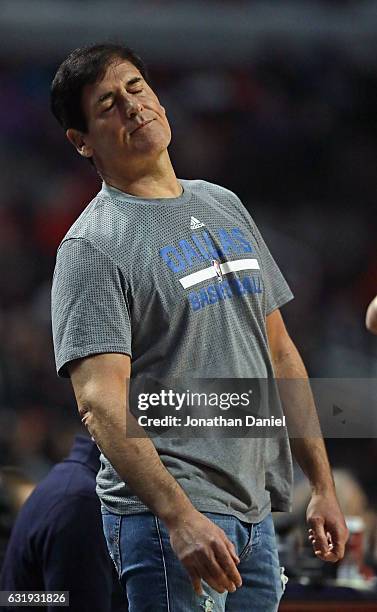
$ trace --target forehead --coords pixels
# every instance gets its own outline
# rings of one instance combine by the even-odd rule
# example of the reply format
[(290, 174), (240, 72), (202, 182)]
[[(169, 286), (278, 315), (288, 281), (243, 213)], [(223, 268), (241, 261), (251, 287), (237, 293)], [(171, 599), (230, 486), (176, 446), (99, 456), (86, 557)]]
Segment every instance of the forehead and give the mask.
[(103, 90), (117, 83), (121, 80), (123, 82), (136, 76), (142, 76), (137, 67), (127, 60), (114, 59), (107, 67), (102, 77), (94, 83), (91, 87), (97, 91)]

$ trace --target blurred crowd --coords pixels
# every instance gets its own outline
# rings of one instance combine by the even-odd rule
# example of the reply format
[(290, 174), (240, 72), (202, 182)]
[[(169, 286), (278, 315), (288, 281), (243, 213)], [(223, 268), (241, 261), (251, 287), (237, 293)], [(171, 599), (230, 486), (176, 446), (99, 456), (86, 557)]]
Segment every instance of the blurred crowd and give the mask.
[[(168, 112), (173, 130), (171, 153), (179, 177), (202, 178), (227, 186), (239, 195), (255, 219), (297, 297), (285, 310), (286, 322), (312, 377), (374, 377), (377, 371), (377, 342), (364, 329), (364, 312), (369, 301), (377, 292), (376, 194), (377, 126), (377, 72), (354, 63), (345, 52), (329, 44), (299, 50), (276, 40), (262, 46), (250, 62), (223, 69), (220, 57), (217, 68), (175, 70), (149, 62), (151, 80)], [(70, 385), (55, 375), (50, 325), (50, 291), (56, 248), (66, 231), (101, 185), (92, 166), (78, 157), (49, 112), (49, 88), (56, 66), (45, 62), (13, 64), (11, 59), (0, 64), (0, 159), (3, 170), (0, 197), (0, 272), (2, 277), (0, 300), (0, 464), (16, 465), (36, 481), (68, 451), (74, 431), (80, 426)]]

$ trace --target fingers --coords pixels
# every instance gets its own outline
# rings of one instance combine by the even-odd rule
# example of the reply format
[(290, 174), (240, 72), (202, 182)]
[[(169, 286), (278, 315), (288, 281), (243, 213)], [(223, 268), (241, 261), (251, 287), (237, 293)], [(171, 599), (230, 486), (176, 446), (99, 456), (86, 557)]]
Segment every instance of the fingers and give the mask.
[(336, 549), (332, 539), (331, 533), (327, 531), (326, 534), (323, 527), (323, 535), (325, 534), (326, 544), (323, 543), (323, 540), (319, 540), (317, 534), (321, 534), (319, 535), (322, 536), (322, 532), (319, 530), (309, 529), (309, 534), (308, 538), (311, 543), (313, 547), (314, 552), (317, 557), (324, 561), (334, 563), (341, 559), (344, 554), (344, 546), (343, 549), (343, 555), (339, 557), (339, 551)]
[(226, 590), (233, 593), (238, 587), (242, 586), (242, 580), (236, 566), (236, 561), (232, 555), (238, 560), (234, 547), (231, 552), (226, 544), (227, 538), (224, 542), (220, 540), (216, 540), (212, 542), (212, 551), (210, 555), (204, 555), (200, 561), (204, 569), (205, 574), (201, 574), (205, 580), (219, 592)]
[[(215, 555), (218, 562), (222, 569), (225, 573), (229, 580), (238, 588), (242, 586), (242, 581), (241, 576), (236, 566), (236, 563), (239, 563), (239, 559), (235, 552), (233, 545), (229, 542), (233, 548), (232, 552), (229, 551), (228, 545), (227, 547), (226, 542), (216, 542), (214, 546)], [(237, 561), (233, 558), (236, 557)]]
[(197, 555), (195, 559), (192, 558), (183, 562), (189, 574), (196, 593), (200, 595), (201, 584), (200, 579), (206, 580), (204, 581), (219, 593), (230, 592), (235, 592), (238, 587), (242, 586), (242, 580), (235, 563), (240, 561), (235, 553), (234, 546), (231, 552), (225, 542), (219, 541), (213, 541), (211, 551), (204, 547), (200, 550), (197, 549)]
[(240, 560), (236, 552), (236, 550), (234, 544), (227, 538), (226, 538), (224, 543), (232, 557), (233, 561), (238, 565), (240, 562)]
[(224, 531), (206, 517), (196, 511), (192, 514), (192, 520), (179, 523), (170, 527), (170, 542), (173, 550), (188, 572), (195, 591), (199, 596), (202, 592), (201, 579), (206, 582), (219, 593), (226, 591), (233, 592), (242, 585), (242, 580), (237, 568), (240, 561), (233, 543), (229, 539)]
[(340, 528), (336, 525), (333, 530), (332, 539), (333, 546), (332, 550), (333, 554), (337, 557), (337, 560), (341, 560), (344, 556), (346, 543), (348, 539), (348, 530), (346, 526), (340, 526)]
[(335, 556), (336, 557), (336, 561), (343, 559), (345, 550), (345, 544), (338, 543), (334, 543), (332, 552)]
[(196, 572), (194, 568), (190, 568), (186, 566), (186, 569), (190, 577), (194, 590), (197, 595), (201, 596), (203, 595), (203, 591), (201, 579), (200, 575)]
[(311, 538), (311, 542), (313, 545), (314, 551), (317, 556), (325, 555), (329, 550), (329, 543), (325, 532), (324, 525), (324, 520), (321, 518), (312, 518), (308, 521), (310, 528), (309, 533)]
[(344, 557), (345, 547), (348, 537), (348, 531), (346, 527), (343, 529), (336, 524), (332, 527), (331, 532), (326, 531), (325, 536), (327, 545), (324, 545), (323, 539), (324, 527), (322, 532), (318, 527), (309, 529), (309, 533), (308, 540), (312, 543), (315, 554), (324, 561), (332, 562), (336, 562), (340, 560)]
[(215, 560), (210, 562), (204, 559), (200, 562), (197, 561), (195, 567), (191, 567), (185, 566), (188, 572), (195, 591), (199, 595), (203, 595), (202, 582), (203, 579), (208, 585), (221, 594), (227, 591), (234, 592), (236, 589), (235, 585), (229, 580)]
[(321, 558), (324, 561), (332, 563), (336, 563), (339, 560), (337, 556), (333, 553), (330, 551), (322, 555), (318, 555), (320, 559)]
[(212, 559), (208, 559), (203, 561), (201, 574), (204, 580), (213, 588), (220, 593), (224, 593), (225, 591), (234, 592), (236, 591), (236, 586), (232, 580), (227, 576), (214, 557)]

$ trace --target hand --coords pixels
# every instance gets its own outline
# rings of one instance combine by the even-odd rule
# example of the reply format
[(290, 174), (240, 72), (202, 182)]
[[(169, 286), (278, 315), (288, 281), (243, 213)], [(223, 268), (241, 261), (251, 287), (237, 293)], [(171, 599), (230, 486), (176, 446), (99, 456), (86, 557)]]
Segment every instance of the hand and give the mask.
[(203, 594), (201, 579), (205, 580), (207, 584), (220, 593), (227, 591), (234, 592), (236, 588), (242, 586), (242, 580), (236, 566), (240, 561), (236, 553), (234, 545), (227, 537), (224, 531), (197, 510), (193, 509), (183, 517), (177, 517), (172, 524), (168, 525), (171, 545), (175, 553), (186, 569), (192, 582), (195, 592), (199, 595)]
[(313, 546), (315, 555), (324, 561), (332, 562), (334, 563), (343, 558), (345, 547), (349, 533), (334, 490), (326, 493), (314, 493), (308, 506), (307, 511), (307, 523), (309, 527), (309, 539)]

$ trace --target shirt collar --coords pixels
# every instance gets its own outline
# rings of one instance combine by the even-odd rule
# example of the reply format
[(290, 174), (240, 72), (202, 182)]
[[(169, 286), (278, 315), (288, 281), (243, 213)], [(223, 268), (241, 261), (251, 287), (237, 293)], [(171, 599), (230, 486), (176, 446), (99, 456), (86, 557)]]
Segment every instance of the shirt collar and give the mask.
[(72, 448), (68, 457), (63, 461), (72, 461), (84, 464), (96, 473), (99, 471), (100, 465), (100, 452), (95, 442), (90, 438), (84, 435), (76, 435), (74, 441)]

